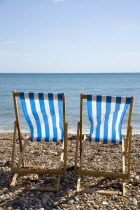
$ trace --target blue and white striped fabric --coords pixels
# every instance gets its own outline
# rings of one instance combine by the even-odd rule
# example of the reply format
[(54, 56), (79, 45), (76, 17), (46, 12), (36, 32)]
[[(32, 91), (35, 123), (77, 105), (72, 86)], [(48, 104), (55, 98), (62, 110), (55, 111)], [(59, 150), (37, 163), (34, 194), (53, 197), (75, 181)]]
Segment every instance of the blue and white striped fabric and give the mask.
[(121, 135), (122, 125), (123, 119), (127, 109), (131, 101), (131, 97), (120, 97), (104, 96), (96, 95), (98, 96), (87, 95), (87, 102), (88, 114), (89, 120), (91, 124), (90, 133), (89, 138), (91, 142), (93, 140), (97, 142), (109, 143), (107, 142), (116, 143), (122, 143), (122, 133)]
[(63, 141), (64, 132), (63, 127), (63, 98), (61, 93), (57, 94), (47, 93), (49, 94), (39, 93), (28, 93), (20, 92), (19, 94), (22, 105), (24, 115), (30, 129), (31, 135), (31, 141), (39, 141), (37, 142), (44, 141)]

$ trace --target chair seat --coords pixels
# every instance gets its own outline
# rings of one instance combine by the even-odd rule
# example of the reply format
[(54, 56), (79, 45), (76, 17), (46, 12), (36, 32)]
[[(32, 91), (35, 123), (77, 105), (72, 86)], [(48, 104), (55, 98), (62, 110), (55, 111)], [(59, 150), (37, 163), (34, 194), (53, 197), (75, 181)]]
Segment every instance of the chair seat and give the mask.
[(112, 140), (114, 139), (107, 140), (109, 139), (100, 139), (92, 138), (91, 140), (90, 136), (87, 136), (85, 140), (92, 142), (95, 142), (100, 143), (98, 142), (106, 144), (113, 144), (111, 143), (116, 144), (122, 144), (122, 141), (124, 141), (123, 137), (120, 142), (120, 140), (116, 141)]
[(50, 138), (46, 137), (44, 138), (40, 137), (32, 138), (32, 136), (30, 136), (30, 141), (33, 142), (52, 142), (50, 141), (55, 142), (60, 142), (58, 141), (63, 142), (63, 135), (62, 138)]

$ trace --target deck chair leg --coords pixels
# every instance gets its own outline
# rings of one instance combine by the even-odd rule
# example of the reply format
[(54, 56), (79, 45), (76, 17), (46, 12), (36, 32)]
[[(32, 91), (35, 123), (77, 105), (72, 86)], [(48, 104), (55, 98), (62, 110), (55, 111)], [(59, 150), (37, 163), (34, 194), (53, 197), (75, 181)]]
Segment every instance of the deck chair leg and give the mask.
[(85, 146), (85, 140), (83, 140), (82, 145), (81, 157), (80, 162), (80, 168), (82, 168), (83, 161), (83, 157)]
[(130, 178), (130, 165), (131, 151), (131, 145), (132, 131), (132, 125), (130, 128), (129, 138), (129, 142), (128, 153), (128, 172)]
[[(63, 142), (62, 151), (60, 159), (60, 164), (59, 168), (61, 168), (64, 161), (64, 140)], [(61, 175), (58, 175), (57, 181), (56, 190), (59, 191), (60, 183)]]
[(76, 145), (75, 159), (75, 171), (77, 168), (77, 164), (78, 154), (78, 150), (79, 136), (79, 132), (80, 126), (78, 122), (77, 127), (77, 132)]
[[(66, 133), (65, 136), (65, 141), (63, 141), (62, 151), (60, 159), (60, 164), (59, 169), (60, 167), (61, 169), (64, 162), (64, 167), (66, 170), (66, 160), (63, 160), (66, 158), (67, 154), (66, 155), (67, 151), (67, 134), (68, 124), (65, 125), (66, 132), (64, 133)], [(61, 175), (58, 175), (57, 182), (56, 190), (59, 191), (60, 183)]]
[[(21, 153), (23, 148), (22, 141), (21, 134), (19, 130), (19, 122), (15, 121), (16, 128), (18, 131), (19, 147)], [(25, 167), (24, 157), (22, 160), (22, 166)], [(19, 133), (20, 133), (20, 134), (19, 135)], [(16, 136), (15, 137), (16, 139)]]
[(64, 141), (64, 150), (63, 148), (64, 152), (64, 168), (66, 174), (67, 162), (67, 143), (68, 129), (68, 123), (65, 123), (65, 128)]
[(14, 187), (16, 183), (16, 180), (18, 176), (18, 174), (14, 174), (12, 181), (10, 185), (12, 187)]
[[(80, 163), (80, 169), (82, 169), (83, 160), (83, 156), (85, 147), (85, 140), (83, 140), (82, 145), (82, 146), (81, 150), (82, 148), (81, 152)], [(81, 175), (78, 175), (77, 186), (77, 192), (81, 191)]]
[(13, 143), (12, 153), (12, 157), (11, 170), (14, 166), (15, 152), (15, 147), (16, 137), (16, 133), (17, 129), (16, 122), (14, 124), (14, 130)]
[[(24, 144), (23, 149), (20, 156), (17, 167), (19, 169), (21, 166), (24, 155), (25, 151), (27, 145), (28, 139), (26, 139)], [(10, 187), (11, 186), (15, 186), (17, 177), (18, 177), (18, 173), (14, 174)]]
[(57, 182), (56, 190), (59, 191), (60, 183), (61, 175), (58, 175)]
[(77, 186), (77, 192), (79, 192), (81, 188), (81, 175), (78, 175)]
[(61, 167), (64, 160), (64, 143), (63, 141), (62, 151), (60, 159), (60, 167)]
[[(124, 139), (122, 142), (122, 173), (125, 173), (125, 159), (126, 159), (124, 145)], [(124, 197), (126, 192), (125, 189), (126, 182), (124, 182), (123, 180), (122, 185), (122, 194)]]

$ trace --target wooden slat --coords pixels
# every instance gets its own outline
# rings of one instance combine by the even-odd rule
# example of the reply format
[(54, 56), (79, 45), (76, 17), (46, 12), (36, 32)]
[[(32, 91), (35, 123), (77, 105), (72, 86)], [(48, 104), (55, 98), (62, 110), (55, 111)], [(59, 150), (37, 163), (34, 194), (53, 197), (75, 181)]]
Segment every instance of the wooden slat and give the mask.
[[(40, 169), (41, 167), (36, 165), (25, 165), (24, 168), (36, 168)], [(60, 169), (60, 166), (54, 167), (46, 166), (44, 166), (41, 168), (46, 169), (44, 168), (51, 169)]]
[(18, 176), (17, 172), (16, 175), (15, 173), (12, 179), (12, 181), (10, 185), (11, 186), (15, 186), (17, 177), (18, 177)]
[(16, 129), (17, 129), (16, 125), (16, 121), (15, 120), (14, 126), (14, 130), (13, 141), (12, 154), (12, 163), (11, 168), (15, 167), (14, 166), (15, 150), (15, 145), (16, 141), (15, 143), (16, 139)]
[(124, 181), (122, 184), (122, 195), (125, 196), (126, 194), (126, 188), (125, 190), (126, 183)]
[(19, 168), (13, 168), (12, 171), (12, 173), (25, 174), (57, 174), (55, 175), (59, 174), (63, 175), (64, 174), (64, 170), (56, 169), (29, 169), (23, 168), (17, 169)]
[(21, 153), (19, 159), (17, 167), (18, 168), (22, 167), (21, 166), (22, 161), (24, 157), (24, 155), (28, 141), (28, 139), (26, 139)]
[(78, 154), (78, 150), (79, 136), (80, 122), (78, 122), (77, 127), (77, 132), (76, 145), (75, 158), (75, 171), (77, 167)]
[(128, 118), (127, 131), (126, 142), (125, 151), (125, 155), (126, 157), (128, 146), (129, 135), (130, 131), (131, 125), (132, 111), (134, 98), (135, 97), (131, 96), (131, 101), (130, 105)]
[(82, 123), (83, 115), (82, 117), (83, 111), (83, 97), (82, 99), (83, 95), (84, 94), (81, 94), (80, 99), (80, 156), (81, 158), (82, 146)]
[(116, 191), (102, 190), (98, 190), (87, 188), (79, 188), (78, 192), (89, 193), (96, 193), (100, 194), (113, 195), (122, 195), (122, 192)]
[(75, 174), (85, 175), (89, 175), (99, 177), (104, 176), (102, 177), (106, 177), (117, 178), (128, 179), (128, 174), (119, 173), (107, 172), (95, 171), (85, 170), (81, 170), (79, 169), (75, 171), (77, 173)]
[(60, 182), (61, 176), (62, 175), (58, 175), (57, 181), (56, 190), (59, 191)]
[[(125, 174), (125, 158), (126, 160), (125, 154), (124, 143), (124, 139), (122, 142), (122, 173)], [(125, 191), (125, 187), (126, 183), (124, 182), (122, 182), (122, 193), (124, 197), (126, 193)]]
[(82, 95), (82, 99), (87, 99), (87, 95), (83, 94)]
[(104, 169), (104, 170), (108, 167), (106, 166), (102, 167), (104, 166), (96, 166), (96, 167), (92, 165), (93, 166), (89, 165), (82, 165), (83, 170), (85, 168), (91, 169), (89, 168), (97, 170), (100, 169)]
[(65, 122), (64, 133), (64, 170), (66, 174), (67, 160), (67, 143), (68, 129), (68, 124), (69, 123)]
[(63, 107), (63, 128), (65, 128), (66, 116), (66, 110), (65, 97), (65, 93), (62, 93)]
[(130, 166), (131, 152), (131, 145), (132, 131), (132, 126), (130, 126), (130, 130), (129, 139), (128, 154), (128, 172), (130, 178)]
[(17, 97), (19, 96), (19, 92), (14, 91), (14, 96)]
[(77, 184), (77, 191), (78, 193), (81, 188), (81, 175), (78, 175)]
[(37, 186), (33, 187), (24, 187), (16, 186), (11, 188), (14, 190), (28, 191), (42, 191), (51, 192), (49, 191), (53, 192), (57, 192), (58, 191), (56, 187), (35, 187)]
[(16, 123), (18, 131), (19, 143), (20, 147), (20, 151), (22, 151), (22, 139), (21, 141), (22, 137), (21, 139), (20, 126), (19, 115), (18, 110), (18, 106), (17, 101), (15, 95), (16, 97), (16, 93), (17, 92), (13, 91), (13, 96), (14, 106), (16, 119)]

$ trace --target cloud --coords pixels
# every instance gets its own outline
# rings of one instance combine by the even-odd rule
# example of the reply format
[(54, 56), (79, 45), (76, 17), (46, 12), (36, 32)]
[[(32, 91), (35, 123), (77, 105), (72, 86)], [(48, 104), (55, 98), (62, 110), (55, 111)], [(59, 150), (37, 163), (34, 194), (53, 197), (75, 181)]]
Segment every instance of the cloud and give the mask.
[(127, 56), (131, 55), (129, 56), (133, 56), (134, 54), (134, 56), (138, 54), (138, 52), (134, 51), (127, 51), (123, 53), (123, 55)]
[(63, 0), (51, 0), (56, 3), (63, 2), (65, 1)]
[(21, 56), (25, 56), (23, 57), (27, 56), (27, 57), (32, 55), (28, 53), (19, 53), (13, 52), (6, 50), (0, 50), (0, 57), (5, 56), (16, 57)]
[(0, 41), (0, 45), (11, 45), (16, 44), (16, 41), (4, 40), (5, 41)]
[(0, 50), (0, 56), (5, 56), (9, 55), (9, 51), (4, 50)]

